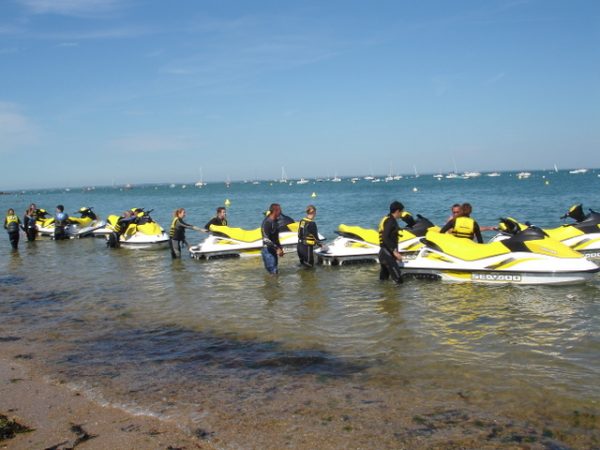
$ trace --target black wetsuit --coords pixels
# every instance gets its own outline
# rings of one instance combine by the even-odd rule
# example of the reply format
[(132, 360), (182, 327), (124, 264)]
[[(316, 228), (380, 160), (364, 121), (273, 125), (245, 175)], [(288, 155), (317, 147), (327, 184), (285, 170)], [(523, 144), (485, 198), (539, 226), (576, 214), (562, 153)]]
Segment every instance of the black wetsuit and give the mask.
[(37, 232), (36, 223), (36, 216), (34, 212), (31, 216), (26, 212), (23, 219), (23, 225), (28, 241), (34, 241), (36, 237)]
[(188, 224), (182, 218), (175, 217), (172, 222), (169, 233), (170, 238), (171, 254), (173, 259), (180, 258), (181, 256), (181, 251), (183, 246), (188, 245), (185, 236), (185, 228), (193, 228), (193, 225)]
[(11, 245), (13, 250), (18, 250), (20, 220), (17, 215), (12, 215), (7, 215), (4, 222), (4, 227), (7, 231)]
[[(483, 243), (483, 239), (481, 233), (480, 227), (476, 221), (469, 217), (463, 217), (459, 216), (450, 220), (444, 225), (440, 231), (440, 233), (444, 233), (450, 230), (455, 230), (454, 234), (458, 237), (466, 238), (472, 240), (474, 236), (478, 243)], [(470, 227), (468, 231), (464, 235), (457, 233), (455, 229), (457, 220), (462, 220), (464, 219), (469, 219), (469, 223)]]
[(300, 221), (298, 231), (298, 238), (297, 251), (300, 261), (300, 263), (308, 267), (314, 267), (314, 247), (318, 242), (318, 231), (316, 222), (308, 218), (305, 218)]
[(273, 220), (268, 215), (263, 221), (261, 227), (261, 231), (263, 242), (263, 247), (261, 253), (266, 270), (272, 274), (276, 274), (278, 271), (278, 259), (277, 250), (282, 248), (279, 238), (279, 224), (277, 220)]
[(393, 253), (398, 247), (398, 234), (400, 230), (396, 219), (390, 214), (382, 219), (379, 226), (379, 233), (380, 249), (379, 253), (380, 269), (380, 280), (387, 280), (391, 277), (397, 283), (402, 283), (402, 277), (398, 262)]
[(63, 212), (56, 213), (54, 225), (55, 226), (54, 231), (54, 240), (62, 240), (67, 238), (65, 228), (68, 224), (68, 215)]
[(220, 219), (219, 218), (215, 216), (208, 222), (207, 223), (204, 228), (207, 230), (210, 230), (210, 226), (212, 225), (221, 226), (227, 226), (228, 224), (227, 220), (226, 218)]

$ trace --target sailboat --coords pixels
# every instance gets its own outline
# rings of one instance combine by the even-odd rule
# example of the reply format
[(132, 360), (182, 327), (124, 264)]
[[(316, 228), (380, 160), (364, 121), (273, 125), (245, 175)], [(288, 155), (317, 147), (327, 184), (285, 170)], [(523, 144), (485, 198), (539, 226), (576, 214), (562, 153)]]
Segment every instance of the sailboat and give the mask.
[(279, 181), (281, 183), (286, 183), (288, 182), (287, 175), (283, 166), (281, 168), (281, 177)]
[(195, 186), (199, 188), (206, 186), (207, 183), (203, 182), (203, 175), (202, 168), (199, 169), (200, 174), (200, 178), (198, 182), (195, 183)]

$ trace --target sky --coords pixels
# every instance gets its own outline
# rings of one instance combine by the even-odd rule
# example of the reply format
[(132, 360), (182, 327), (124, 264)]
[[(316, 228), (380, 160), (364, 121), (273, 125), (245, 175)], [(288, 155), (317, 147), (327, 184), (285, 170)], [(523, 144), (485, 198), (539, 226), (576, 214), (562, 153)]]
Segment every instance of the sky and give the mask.
[(485, 0), (271, 1), (221, 0), (4, 0), (0, 1), (0, 190), (46, 187), (87, 186), (151, 182), (183, 182), (280, 178), (283, 167), (288, 178), (363, 175), (449, 172), (480, 171), (600, 167), (600, 2), (593, 0)]

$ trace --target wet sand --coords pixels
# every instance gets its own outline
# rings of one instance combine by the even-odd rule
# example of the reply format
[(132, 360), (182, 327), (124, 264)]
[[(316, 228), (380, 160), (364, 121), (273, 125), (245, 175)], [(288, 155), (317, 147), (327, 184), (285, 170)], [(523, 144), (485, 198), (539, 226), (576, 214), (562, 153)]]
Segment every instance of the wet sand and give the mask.
[(0, 413), (33, 431), (18, 434), (13, 438), (0, 441), (0, 448), (18, 449), (64, 449), (78, 447), (89, 449), (139, 449), (196, 448), (209, 449), (216, 448), (199, 437), (193, 436), (188, 432), (178, 428), (177, 424), (147, 416), (137, 416), (109, 406), (102, 406), (65, 386), (57, 385), (36, 374), (23, 363), (0, 357)]

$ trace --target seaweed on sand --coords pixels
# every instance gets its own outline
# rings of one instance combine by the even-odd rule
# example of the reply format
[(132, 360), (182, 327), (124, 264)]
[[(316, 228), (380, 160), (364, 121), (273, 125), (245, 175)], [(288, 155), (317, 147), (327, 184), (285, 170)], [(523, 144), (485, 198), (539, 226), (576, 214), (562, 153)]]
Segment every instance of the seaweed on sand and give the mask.
[(0, 414), (0, 441), (13, 438), (19, 433), (24, 433), (29, 432), (34, 430), (20, 424), (13, 420), (11, 420), (6, 416)]

